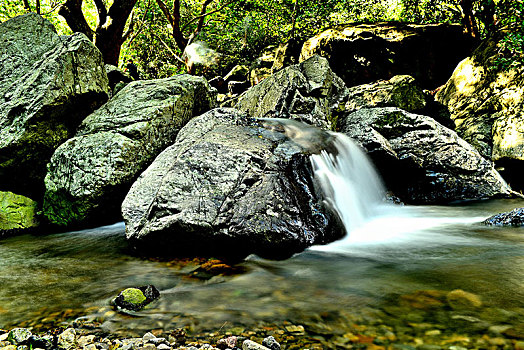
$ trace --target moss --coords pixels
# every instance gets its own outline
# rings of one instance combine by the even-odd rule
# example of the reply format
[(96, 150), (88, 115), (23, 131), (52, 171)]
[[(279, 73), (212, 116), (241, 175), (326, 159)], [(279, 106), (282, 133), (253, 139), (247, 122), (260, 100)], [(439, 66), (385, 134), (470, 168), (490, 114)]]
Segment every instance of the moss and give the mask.
[(129, 303), (138, 306), (145, 302), (146, 298), (141, 290), (136, 288), (129, 288), (122, 291), (122, 295), (124, 299), (123, 301), (127, 303)]

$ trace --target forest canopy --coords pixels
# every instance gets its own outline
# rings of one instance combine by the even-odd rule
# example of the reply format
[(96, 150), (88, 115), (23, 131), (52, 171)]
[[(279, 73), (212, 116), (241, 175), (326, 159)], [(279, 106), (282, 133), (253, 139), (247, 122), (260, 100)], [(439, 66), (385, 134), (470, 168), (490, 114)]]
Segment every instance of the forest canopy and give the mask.
[(285, 42), (291, 39), (301, 42), (327, 28), (344, 23), (367, 23), (393, 21), (421, 24), (440, 23), (462, 23), (464, 30), (479, 41), (499, 32), (503, 32), (498, 63), (503, 69), (524, 63), (524, 3), (518, 0), (285, 0), (65, 0), (5, 0), (0, 3), (0, 22), (27, 12), (37, 12), (52, 22), (61, 35), (79, 31), (91, 38), (102, 52), (106, 63), (121, 65), (129, 59), (133, 59), (143, 73), (144, 78), (164, 77), (191, 70), (184, 57), (184, 50), (192, 43), (197, 43), (202, 56), (212, 60), (214, 54), (219, 53), (222, 61), (248, 64), (268, 46)]

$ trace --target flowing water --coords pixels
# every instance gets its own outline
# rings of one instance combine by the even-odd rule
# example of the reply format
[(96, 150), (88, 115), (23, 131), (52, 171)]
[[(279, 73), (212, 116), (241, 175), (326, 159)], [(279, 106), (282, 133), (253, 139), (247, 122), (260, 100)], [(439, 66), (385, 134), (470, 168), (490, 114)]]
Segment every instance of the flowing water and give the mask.
[[(335, 196), (327, 199), (351, 225), (349, 234), (343, 240), (309, 250), (284, 261), (268, 261), (252, 256), (239, 265), (240, 269), (231, 275), (199, 274), (199, 262), (177, 261), (156, 261), (135, 256), (126, 246), (123, 223), (90, 230), (49, 235), (26, 235), (0, 240), (0, 327), (9, 327), (31, 319), (42, 322), (59, 316), (97, 321), (104, 330), (142, 333), (148, 329), (191, 326), (194, 331), (286, 322), (306, 325), (307, 330), (323, 333), (318, 329), (326, 326), (329, 332), (342, 323), (383, 324), (399, 330), (419, 324), (434, 324), (444, 330), (471, 332), (487, 332), (490, 326), (510, 325), (522, 328), (524, 316), (524, 228), (485, 227), (479, 222), (492, 214), (524, 206), (523, 200), (495, 200), (461, 203), (445, 206), (395, 206), (379, 201), (380, 181), (368, 174), (339, 185), (340, 176), (351, 178), (352, 167), (363, 168), (360, 157), (345, 142), (338, 154), (350, 153), (355, 164), (349, 165), (326, 154), (313, 157), (312, 162), (323, 188)], [(161, 291), (161, 298), (145, 310), (131, 317), (108, 312), (109, 299), (125, 287), (153, 284)], [(481, 297), (482, 306), (462, 313), (445, 305), (446, 294), (458, 288)], [(354, 203), (353, 192), (365, 203)], [(347, 189), (338, 199), (340, 185)], [(370, 181), (375, 189), (363, 188)], [(483, 326), (467, 328), (463, 323)], [(424, 293), (436, 296), (434, 301)], [(349, 211), (354, 219), (344, 216)]]

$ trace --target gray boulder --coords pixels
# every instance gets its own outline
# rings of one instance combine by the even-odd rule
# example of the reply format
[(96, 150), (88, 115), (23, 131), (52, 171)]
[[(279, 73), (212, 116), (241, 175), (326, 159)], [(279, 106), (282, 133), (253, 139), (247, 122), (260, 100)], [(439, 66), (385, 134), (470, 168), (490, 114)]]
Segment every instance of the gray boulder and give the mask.
[(46, 164), (56, 148), (74, 134), (76, 128), (83, 118), (107, 100), (108, 83), (101, 54), (86, 36), (77, 33), (71, 36), (58, 36), (51, 23), (34, 13), (16, 17), (0, 24), (0, 190), (9, 190), (38, 199), (42, 196)]
[(295, 119), (324, 128), (331, 128), (336, 118), (336, 112), (341, 108), (346, 92), (346, 88), (342, 80), (333, 73), (326, 59), (319, 56), (314, 56), (300, 64), (288, 67), (265, 79), (257, 85), (253, 87), (240, 97), (235, 107), (240, 110), (246, 112), (253, 118), (269, 117), (279, 117)]
[(192, 120), (179, 132), (176, 143), (162, 152), (132, 186), (122, 205), (122, 212), (126, 226), (126, 236), (141, 250), (152, 250), (156, 252), (209, 254), (221, 257), (244, 257), (252, 253), (268, 258), (285, 258), (314, 244), (335, 240), (345, 233), (336, 214), (323, 207), (322, 200), (315, 194), (308, 150), (287, 138), (284, 134), (264, 128), (245, 114), (232, 109), (214, 109)]
[(416, 83), (413, 77), (406, 75), (400, 75), (394, 77), (389, 80), (382, 80), (372, 83), (355, 86), (348, 89), (348, 96), (345, 105), (346, 112), (352, 112), (358, 109), (366, 107), (396, 107), (411, 112), (422, 111), (427, 105), (425, 93)]
[(44, 213), (52, 223), (63, 225), (92, 221), (96, 223), (120, 219), (120, 205), (130, 186), (136, 178), (164, 148), (173, 143), (180, 128), (192, 118), (213, 107), (215, 101), (205, 78), (186, 75), (181, 75), (165, 79), (132, 82), (115, 95), (110, 101), (85, 119), (75, 136), (60, 146), (53, 155), (48, 166), (48, 172), (45, 180)]
[(429, 203), (508, 196), (514, 193), (494, 168), (492, 163), (481, 156), (473, 147), (463, 140), (453, 131), (443, 126), (430, 117), (409, 113), (400, 109), (391, 107), (387, 108), (363, 108), (340, 120), (341, 131), (359, 142), (371, 157), (390, 190), (403, 201), (411, 203)]

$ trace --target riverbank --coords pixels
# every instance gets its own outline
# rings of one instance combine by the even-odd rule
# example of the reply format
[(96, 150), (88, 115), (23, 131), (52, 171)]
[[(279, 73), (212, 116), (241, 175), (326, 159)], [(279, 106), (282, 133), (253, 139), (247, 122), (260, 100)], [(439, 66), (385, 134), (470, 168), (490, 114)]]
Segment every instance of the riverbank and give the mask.
[[(470, 328), (464, 327), (464, 332), (438, 324), (410, 322), (403, 327), (385, 324), (386, 320), (368, 318), (365, 323), (352, 323), (350, 319), (356, 315), (345, 313), (346, 323), (340, 318), (333, 324), (335, 315), (327, 313), (319, 315), (318, 323), (294, 324), (289, 322), (261, 324), (253, 328), (233, 327), (226, 322), (212, 331), (207, 332), (193, 333), (190, 327), (165, 330), (153, 329), (142, 334), (122, 331), (114, 333), (101, 330), (99, 321), (86, 321), (80, 318), (68, 324), (63, 323), (60, 327), (51, 328), (47, 331), (31, 332), (31, 328), (16, 328), (9, 331), (0, 329), (0, 350), (53, 349), (71, 350), (76, 349), (94, 350), (98, 349), (111, 350), (118, 349), (129, 350), (133, 349), (156, 350), (238, 349), (249, 350), (348, 349), (395, 350), (434, 350), (447, 349), (452, 350), (475, 349), (524, 349), (524, 328), (522, 324), (515, 326), (492, 326), (484, 331), (474, 332), (475, 318), (464, 316), (455, 320), (470, 323)], [(425, 293), (425, 297), (430, 299), (430, 293)]]

